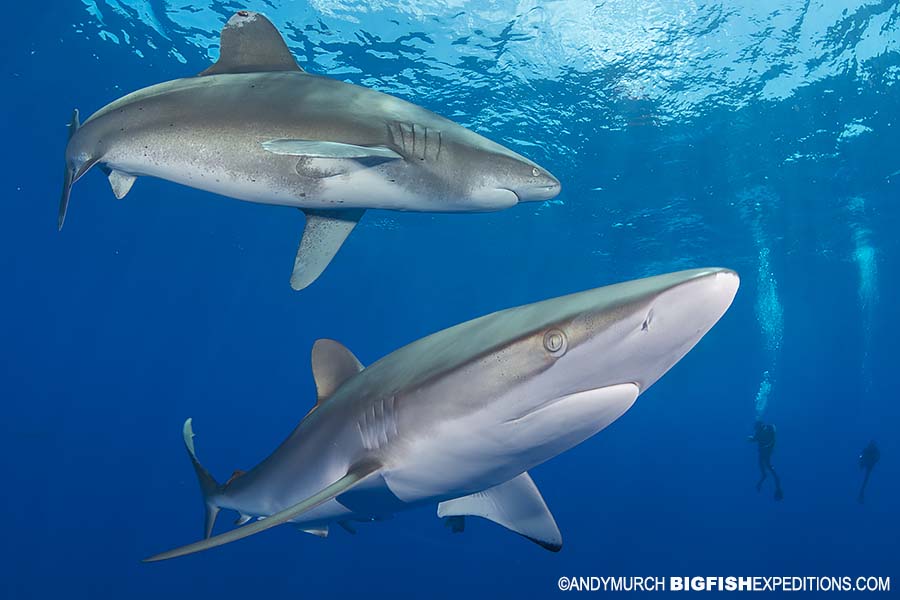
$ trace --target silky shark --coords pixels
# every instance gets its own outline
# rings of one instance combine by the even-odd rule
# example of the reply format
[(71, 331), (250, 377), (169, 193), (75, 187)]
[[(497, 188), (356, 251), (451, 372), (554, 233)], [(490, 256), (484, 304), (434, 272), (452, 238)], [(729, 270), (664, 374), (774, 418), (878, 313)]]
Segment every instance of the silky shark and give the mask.
[[(353, 523), (383, 519), (401, 510), (425, 503), (437, 503), (439, 517), (479, 516), (493, 521), (555, 552), (561, 548), (562, 536), (528, 470), (588, 439), (624, 414), (637, 398), (692, 349), (728, 309), (740, 285), (737, 274), (727, 269), (700, 269), (662, 275), (595, 289), (497, 312), (430, 335), (393, 352), (365, 369), (346, 347), (332, 340), (318, 340), (312, 348), (312, 367), (318, 394), (317, 404), (274, 452), (248, 473), (237, 472), (221, 486), (196, 458), (191, 419), (183, 425), (184, 442), (200, 483), (206, 510), (205, 539), (146, 559), (156, 562), (208, 549), (290, 522), (304, 531), (325, 537), (331, 523), (352, 530)], [(236, 511), (241, 526), (212, 537), (213, 526), (220, 508)]]
[(501, 210), (525, 201), (547, 200), (559, 194), (561, 184), (551, 173), (528, 159), (464, 127), (412, 103), (367, 88), (304, 72), (296, 63), (278, 30), (261, 14), (242, 10), (231, 16), (221, 33), (220, 58), (197, 76), (165, 82), (133, 92), (103, 107), (81, 125), (76, 109), (70, 125), (63, 190), (58, 217), (60, 230), (65, 218), (72, 185), (94, 165), (100, 165), (109, 178), (115, 197), (124, 198), (139, 175), (156, 177), (241, 200), (300, 208), (307, 216), (290, 283), (297, 291), (309, 285), (322, 273), (367, 208), (427, 212), (480, 212)]

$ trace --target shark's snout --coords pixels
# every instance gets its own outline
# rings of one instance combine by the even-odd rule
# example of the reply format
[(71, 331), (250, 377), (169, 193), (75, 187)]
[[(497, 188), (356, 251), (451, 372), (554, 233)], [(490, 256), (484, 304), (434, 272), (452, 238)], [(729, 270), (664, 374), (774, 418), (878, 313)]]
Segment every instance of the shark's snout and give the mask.
[(650, 300), (636, 317), (640, 318), (640, 325), (635, 333), (631, 350), (635, 359), (632, 364), (644, 364), (643, 368), (635, 370), (633, 380), (644, 391), (685, 355), (719, 320), (730, 307), (739, 287), (739, 277), (733, 270), (716, 268), (699, 270), (684, 273), (681, 279), (669, 283), (656, 292), (650, 294)]
[(561, 192), (561, 184), (559, 180), (549, 172), (534, 166), (531, 181), (527, 181), (511, 190), (515, 193), (518, 198), (519, 202), (544, 201), (554, 198)]

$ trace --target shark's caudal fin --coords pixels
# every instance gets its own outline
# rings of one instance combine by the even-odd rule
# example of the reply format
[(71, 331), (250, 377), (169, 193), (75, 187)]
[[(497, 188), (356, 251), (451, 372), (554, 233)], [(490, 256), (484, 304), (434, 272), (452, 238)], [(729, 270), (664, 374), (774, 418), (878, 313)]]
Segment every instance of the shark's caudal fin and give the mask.
[(266, 518), (213, 537), (149, 557), (143, 562), (154, 562), (174, 558), (220, 546), (255, 534), (292, 520), (305, 513), (319, 506), (341, 494), (350, 490), (380, 469), (380, 465), (376, 463), (362, 463), (351, 468), (348, 473), (324, 489), (300, 502)]
[[(67, 163), (65, 166), (63, 190), (58, 213), (58, 229), (61, 230), (65, 220), (72, 186), (75, 179), (75, 169)], [(80, 126), (79, 111), (75, 108), (69, 126), (68, 138), (70, 141)]]
[(548, 550), (556, 552), (562, 548), (562, 537), (554, 519), (540, 493), (530, 476), (525, 472), (509, 481), (484, 491), (440, 503), (438, 507), (438, 517), (449, 517), (470, 515), (483, 517), (527, 538)]
[[(61, 230), (65, 220), (72, 186), (92, 167), (98, 162), (98, 158), (94, 157), (90, 157), (79, 164), (70, 164), (68, 159), (65, 166), (63, 189), (58, 214), (58, 229)], [(77, 132), (80, 128), (79, 110), (75, 108), (69, 126), (69, 133), (68, 138), (70, 143)]]
[(306, 223), (303, 235), (295, 259), (294, 266), (290, 282), (293, 289), (299, 291), (313, 283), (324, 271), (364, 213), (364, 209), (347, 209), (332, 211), (323, 211), (305, 210)]
[(201, 464), (197, 458), (193, 442), (192, 418), (185, 421), (183, 428), (183, 437), (185, 445), (198, 479), (200, 486), (205, 508), (204, 533), (204, 538), (208, 539), (211, 535), (220, 508), (215, 502), (215, 497), (222, 489), (212, 476)]

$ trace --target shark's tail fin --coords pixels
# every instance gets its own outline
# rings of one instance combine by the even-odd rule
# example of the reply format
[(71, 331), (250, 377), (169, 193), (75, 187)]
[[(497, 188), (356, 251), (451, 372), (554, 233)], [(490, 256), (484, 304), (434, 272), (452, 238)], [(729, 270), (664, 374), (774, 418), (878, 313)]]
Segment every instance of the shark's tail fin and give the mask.
[[(66, 162), (64, 176), (64, 182), (58, 215), (58, 229), (61, 230), (63, 226), (69, 201), (71, 189), (75, 178), (75, 169)], [(71, 140), (80, 126), (79, 111), (75, 108), (69, 126), (69, 131), (68, 140)]]
[(188, 418), (183, 427), (183, 434), (184, 442), (199, 482), (205, 508), (204, 538), (210, 538), (220, 508), (215, 501), (216, 497), (222, 489), (212, 476), (201, 464), (196, 456), (193, 441), (192, 419)]
[[(92, 157), (77, 164), (70, 163), (67, 145), (67, 158), (65, 166), (64, 178), (64, 182), (58, 215), (58, 227), (60, 231), (64, 223), (69, 202), (72, 185), (92, 167), (99, 161), (96, 157)], [(80, 127), (79, 111), (75, 108), (70, 122), (68, 139), (70, 145), (73, 138)]]

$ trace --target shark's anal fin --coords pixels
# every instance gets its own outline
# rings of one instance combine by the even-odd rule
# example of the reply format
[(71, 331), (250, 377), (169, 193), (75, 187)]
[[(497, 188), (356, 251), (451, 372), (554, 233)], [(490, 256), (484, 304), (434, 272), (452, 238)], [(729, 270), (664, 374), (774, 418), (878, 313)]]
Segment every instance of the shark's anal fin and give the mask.
[(127, 173), (115, 170), (110, 170), (108, 177), (111, 187), (116, 198), (121, 200), (126, 196), (132, 187), (136, 179), (136, 177)]
[(302, 72), (277, 29), (266, 17), (259, 13), (242, 10), (233, 15), (222, 30), (220, 38), (220, 56), (216, 63), (200, 73), (199, 76), (240, 73), (288, 71)]
[(470, 515), (483, 517), (527, 538), (548, 550), (556, 552), (562, 548), (562, 537), (554, 519), (534, 482), (526, 472), (502, 484), (478, 493), (440, 503), (438, 507), (438, 517), (448, 517)]
[(335, 340), (325, 339), (319, 339), (314, 343), (311, 354), (312, 370), (317, 389), (317, 406), (321, 404), (331, 396), (343, 383), (363, 370), (363, 366), (350, 350)]
[(381, 468), (377, 462), (364, 462), (350, 468), (347, 474), (325, 488), (300, 502), (266, 518), (213, 537), (149, 557), (143, 562), (154, 562), (182, 556), (205, 550), (245, 538), (294, 519), (343, 493), (352, 489)]
[(290, 283), (294, 290), (302, 290), (316, 280), (325, 269), (364, 213), (364, 209), (346, 209), (334, 211), (324, 211), (306, 210), (306, 223), (303, 235), (296, 255)]
[(306, 533), (322, 538), (327, 538), (329, 533), (329, 529), (327, 525), (316, 527), (298, 527), (299, 531)]

